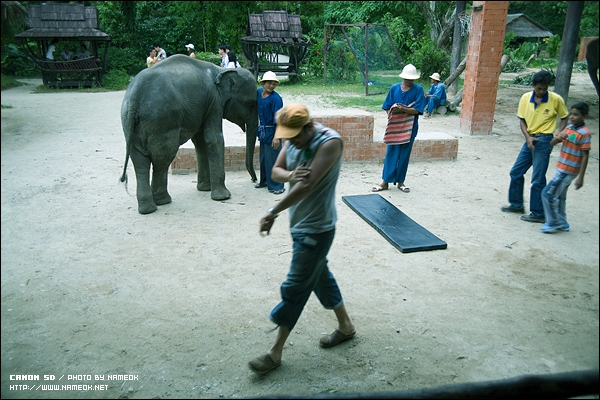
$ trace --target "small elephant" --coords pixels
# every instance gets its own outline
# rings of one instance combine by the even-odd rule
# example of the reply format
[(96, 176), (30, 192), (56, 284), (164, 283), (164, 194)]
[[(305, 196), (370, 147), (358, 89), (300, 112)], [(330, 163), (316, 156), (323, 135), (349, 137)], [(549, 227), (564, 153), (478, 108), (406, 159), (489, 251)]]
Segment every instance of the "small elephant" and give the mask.
[(586, 57), (588, 73), (593, 84), (596, 90), (598, 96), (600, 96), (599, 80), (598, 76), (599, 66), (599, 39), (597, 38), (588, 43), (586, 50)]
[[(181, 145), (191, 139), (195, 147), (198, 167), (197, 190), (210, 191), (212, 200), (223, 200), (231, 197), (229, 190), (225, 187), (224, 146), (222, 119), (226, 119), (236, 124), (246, 132), (246, 167), (253, 181), (257, 181), (253, 161), (258, 122), (257, 85), (252, 73), (243, 68), (227, 69), (183, 55), (174, 55), (137, 74), (127, 88), (121, 107), (121, 118), (126, 144), (126, 158), (121, 182), (126, 182), (127, 159), (131, 158), (136, 173), (138, 212), (146, 215), (157, 210), (157, 206), (171, 203), (171, 197), (167, 190), (168, 169)], [(151, 164), (153, 170), (151, 185), (149, 180)]]

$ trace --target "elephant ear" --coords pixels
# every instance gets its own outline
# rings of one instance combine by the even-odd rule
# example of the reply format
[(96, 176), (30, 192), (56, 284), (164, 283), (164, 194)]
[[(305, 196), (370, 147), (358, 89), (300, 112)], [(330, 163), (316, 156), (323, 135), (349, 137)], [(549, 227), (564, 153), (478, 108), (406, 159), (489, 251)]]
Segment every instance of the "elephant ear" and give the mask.
[(227, 69), (220, 73), (214, 78), (214, 82), (216, 86), (220, 96), (221, 100), (221, 106), (224, 107), (229, 100), (233, 98), (236, 92), (236, 83), (239, 76), (235, 70), (231, 69)]

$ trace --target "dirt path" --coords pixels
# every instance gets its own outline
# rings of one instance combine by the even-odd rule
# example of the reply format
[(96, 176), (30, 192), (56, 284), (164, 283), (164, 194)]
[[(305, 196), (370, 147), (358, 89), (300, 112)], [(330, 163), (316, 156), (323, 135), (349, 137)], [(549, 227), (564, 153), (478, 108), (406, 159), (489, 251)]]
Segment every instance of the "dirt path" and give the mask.
[[(287, 273), (291, 252), (286, 215), (278, 219), (270, 237), (258, 236), (258, 218), (280, 198), (254, 188), (246, 172), (228, 172), (226, 182), (233, 198), (223, 202), (211, 201), (209, 193), (195, 191), (195, 175), (170, 175), (168, 187), (174, 202), (145, 217), (137, 213), (133, 167), (129, 166), (129, 194), (120, 183), (125, 148), (119, 113), (123, 92), (32, 94), (33, 85), (2, 91), (2, 119), (1, 264), (2, 398), (234, 398), (284, 394), (312, 394), (326, 391), (351, 392), (397, 391), (451, 384), (598, 368), (598, 262), (598, 100), (586, 75), (575, 74), (568, 103), (581, 99), (591, 102), (592, 114), (588, 122), (593, 134), (593, 148), (583, 189), (570, 189), (567, 209), (572, 232), (546, 235), (539, 232), (540, 225), (520, 221), (518, 216), (499, 212), (507, 197), (508, 173), (523, 141), (515, 115), (518, 98), (527, 88), (511, 86), (500, 89), (493, 136), (473, 137), (458, 132), (458, 115), (437, 116), (421, 123), (421, 130), (443, 131), (459, 138), (459, 153), (457, 161), (415, 162), (408, 168), (409, 195), (393, 189), (380, 194), (449, 245), (446, 250), (401, 254), (341, 201), (341, 196), (369, 193), (369, 188), (380, 179), (381, 165), (374, 163), (344, 163), (338, 189), (339, 223), (329, 259), (358, 332), (355, 339), (327, 351), (318, 346), (319, 335), (332, 331), (336, 318), (312, 297), (285, 347), (282, 366), (262, 379), (248, 370), (246, 362), (267, 350), (275, 337), (267, 315), (279, 300), (279, 286)], [(12, 390), (22, 384), (107, 385), (105, 390)], [(328, 106), (315, 97), (293, 98), (282, 93), (285, 102), (305, 101), (311, 110)], [(13, 374), (38, 374), (41, 381), (14, 381)], [(554, 150), (548, 176), (553, 174), (557, 154)], [(44, 381), (44, 375), (55, 375), (55, 381)]]

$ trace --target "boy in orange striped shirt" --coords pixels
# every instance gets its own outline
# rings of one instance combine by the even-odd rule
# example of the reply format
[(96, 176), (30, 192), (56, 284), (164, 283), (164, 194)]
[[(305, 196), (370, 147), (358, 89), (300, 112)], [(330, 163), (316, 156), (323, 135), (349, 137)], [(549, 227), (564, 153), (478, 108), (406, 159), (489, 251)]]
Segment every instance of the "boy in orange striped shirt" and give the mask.
[(570, 228), (566, 218), (566, 197), (569, 186), (574, 179), (575, 191), (583, 186), (585, 172), (586, 172), (591, 144), (591, 135), (585, 124), (585, 118), (589, 112), (589, 107), (586, 103), (580, 102), (573, 105), (570, 110), (569, 120), (570, 124), (550, 141), (550, 145), (553, 146), (562, 141), (562, 146), (557, 164), (557, 169), (555, 175), (542, 191), (542, 200), (546, 222), (540, 229), (543, 233), (553, 233), (559, 230), (568, 231)]

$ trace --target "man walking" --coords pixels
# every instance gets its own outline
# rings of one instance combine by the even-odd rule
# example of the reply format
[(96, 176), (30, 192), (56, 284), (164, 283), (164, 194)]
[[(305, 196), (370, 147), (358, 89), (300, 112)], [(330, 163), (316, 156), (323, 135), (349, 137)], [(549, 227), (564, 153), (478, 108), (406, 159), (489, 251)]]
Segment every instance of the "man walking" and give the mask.
[(307, 108), (299, 104), (290, 104), (277, 111), (275, 139), (287, 139), (271, 171), (274, 181), (291, 183), (288, 195), (269, 209), (260, 222), (260, 234), (269, 233), (279, 213), (289, 208), (290, 231), (293, 241), (293, 253), (289, 272), (281, 287), (282, 301), (270, 312), (270, 318), (279, 328), (275, 342), (267, 353), (249, 362), (250, 369), (259, 374), (267, 373), (280, 365), (285, 342), (298, 320), (305, 305), (313, 291), (325, 309), (334, 310), (339, 325), (332, 334), (321, 337), (320, 345), (326, 349), (355, 336), (356, 330), (346, 310), (337, 282), (328, 267), (327, 255), (334, 238), (337, 215), (335, 204), (335, 190), (342, 161), (343, 141), (337, 132), (311, 120)]

